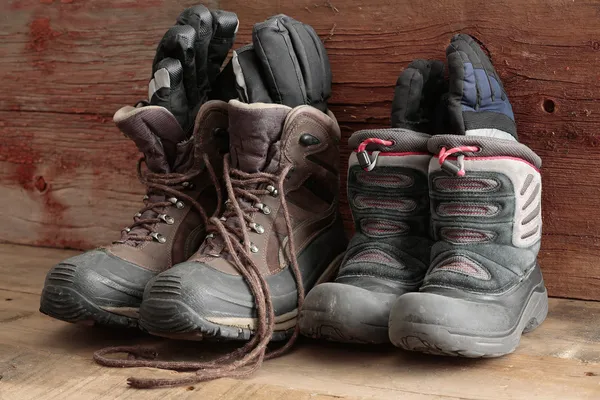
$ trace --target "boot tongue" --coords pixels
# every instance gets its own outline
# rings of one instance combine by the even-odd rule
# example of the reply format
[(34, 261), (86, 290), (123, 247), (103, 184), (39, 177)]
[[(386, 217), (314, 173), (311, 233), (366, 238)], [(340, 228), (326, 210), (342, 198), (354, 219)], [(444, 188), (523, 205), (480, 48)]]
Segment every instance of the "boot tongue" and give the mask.
[(287, 106), (276, 104), (257, 103), (249, 104), (242, 103), (236, 100), (231, 100), (229, 104), (229, 124), (230, 154), (233, 167), (248, 173), (252, 173), (264, 171), (271, 161), (278, 157), (278, 146), (276, 146), (280, 139), (286, 118), (291, 109)]
[(188, 138), (173, 115), (165, 107), (153, 106), (148, 106), (135, 108), (127, 105), (116, 112), (113, 119), (118, 128), (129, 138), (133, 140), (138, 148), (145, 155), (147, 167), (154, 173), (166, 173), (173, 172), (177, 153), (177, 144)]

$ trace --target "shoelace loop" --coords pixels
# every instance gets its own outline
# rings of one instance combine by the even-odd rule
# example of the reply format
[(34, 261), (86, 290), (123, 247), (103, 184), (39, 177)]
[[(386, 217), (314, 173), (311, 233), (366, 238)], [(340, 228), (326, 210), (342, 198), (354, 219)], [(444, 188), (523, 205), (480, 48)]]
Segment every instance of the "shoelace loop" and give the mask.
[(453, 154), (459, 153), (470, 152), (479, 152), (480, 148), (476, 146), (458, 146), (448, 150), (446, 147), (442, 147), (439, 152), (438, 157), (439, 163), (442, 168), (447, 171), (455, 174), (461, 177), (465, 175), (464, 164), (464, 155), (460, 154), (457, 158), (458, 166), (449, 162), (450, 161), (446, 159)]
[(392, 140), (387, 140), (376, 138), (368, 138), (359, 144), (357, 151), (357, 156), (359, 164), (365, 171), (371, 171), (375, 167), (378, 156), (380, 152), (375, 150), (370, 156), (366, 149), (367, 145), (373, 143), (378, 144), (384, 146), (392, 146), (396, 143)]
[[(258, 325), (250, 340), (242, 347), (230, 353), (209, 362), (173, 362), (152, 360), (156, 355), (152, 349), (140, 347), (109, 347), (96, 352), (93, 359), (100, 364), (111, 367), (151, 367), (170, 370), (195, 372), (180, 378), (170, 379), (138, 378), (132, 377), (127, 380), (129, 385), (138, 388), (149, 388), (175, 386), (200, 382), (225, 377), (241, 378), (251, 375), (261, 366), (264, 360), (280, 356), (291, 348), (299, 335), (299, 328), (297, 324), (293, 333), (283, 346), (267, 353), (267, 346), (275, 329), (275, 315), (269, 287), (259, 268), (252, 258), (247, 224), (252, 212), (258, 212), (260, 208), (247, 206), (245, 200), (260, 200), (260, 196), (267, 193), (279, 197), (288, 234), (287, 244), (290, 257), (290, 267), (297, 285), (298, 301), (298, 310), (302, 307), (305, 295), (294, 243), (292, 222), (284, 192), (284, 182), (292, 166), (286, 166), (277, 174), (260, 172), (250, 174), (230, 167), (229, 156), (226, 154), (224, 161), (224, 178), (230, 204), (222, 215), (226, 221), (216, 217), (209, 218), (209, 229), (221, 238), (225, 245), (224, 249), (230, 255), (234, 265), (246, 281), (255, 299)], [(128, 359), (106, 358), (107, 354), (125, 353), (129, 355)], [(227, 223), (226, 214), (230, 218), (237, 217), (237, 226)], [(268, 186), (262, 189), (263, 184), (270, 183), (275, 184), (273, 189), (269, 190)]]

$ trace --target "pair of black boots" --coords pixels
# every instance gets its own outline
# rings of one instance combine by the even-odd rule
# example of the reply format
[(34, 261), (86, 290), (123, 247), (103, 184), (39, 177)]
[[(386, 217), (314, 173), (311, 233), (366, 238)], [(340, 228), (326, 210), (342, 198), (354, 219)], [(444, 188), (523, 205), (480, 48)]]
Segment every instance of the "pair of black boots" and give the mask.
[(447, 50), (448, 80), (444, 80), (444, 68), (442, 62), (421, 60), (414, 61), (399, 77), (392, 109), (392, 129), (362, 130), (351, 135), (349, 143), (354, 150), (349, 159), (348, 196), (356, 229), (335, 282), (320, 284), (308, 294), (300, 318), (301, 332), (306, 335), (344, 342), (380, 343), (390, 342), (401, 348), (435, 354), (471, 357), (495, 357), (515, 351), (522, 333), (536, 328), (545, 319), (548, 307), (547, 294), (537, 260), (541, 238), (541, 160), (532, 150), (518, 142), (512, 108), (493, 65), (478, 43), (468, 35), (459, 34), (453, 38)]

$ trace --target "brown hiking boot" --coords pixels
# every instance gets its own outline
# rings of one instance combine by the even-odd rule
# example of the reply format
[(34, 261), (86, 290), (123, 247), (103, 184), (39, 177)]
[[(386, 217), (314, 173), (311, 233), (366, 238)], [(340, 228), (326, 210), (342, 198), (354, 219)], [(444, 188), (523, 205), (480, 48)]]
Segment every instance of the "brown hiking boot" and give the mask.
[[(122, 132), (133, 141), (144, 156), (138, 165), (138, 175), (147, 192), (142, 209), (135, 215), (133, 223), (122, 231), (121, 239), (108, 246), (87, 252), (59, 263), (48, 272), (41, 299), (40, 311), (53, 317), (70, 322), (82, 322), (129, 326), (137, 326), (138, 311), (146, 284), (155, 275), (186, 259), (197, 250), (204, 239), (207, 217), (220, 210), (222, 194), (218, 183), (222, 175), (222, 154), (228, 150), (227, 129), (228, 125), (227, 104), (219, 100), (232, 98), (228, 88), (234, 80), (230, 73), (221, 73), (221, 66), (234, 42), (238, 24), (237, 16), (231, 12), (208, 9), (201, 4), (184, 10), (177, 19), (176, 25), (167, 31), (158, 45), (152, 68), (152, 78), (149, 83), (148, 100), (139, 102), (135, 107), (123, 107), (114, 115), (114, 121)], [(142, 160), (148, 171), (140, 171)]]
[(155, 275), (190, 257), (204, 240), (206, 219), (218, 208), (221, 196), (213, 183), (213, 175), (222, 176), (222, 152), (227, 149), (227, 104), (219, 100), (205, 103), (199, 112), (193, 139), (181, 142), (184, 132), (172, 115), (162, 107), (152, 106), (138, 108), (124, 107), (115, 114), (114, 120), (125, 135), (132, 139), (144, 154), (148, 170), (140, 174), (140, 179), (147, 189), (143, 208), (135, 215), (133, 224), (123, 230), (121, 239), (108, 246), (90, 251), (63, 261), (51, 269), (47, 276), (41, 299), (40, 311), (55, 318), (70, 322), (89, 321), (113, 325), (136, 326), (139, 307), (146, 284)]
[[(220, 219), (212, 218), (208, 228), (210, 235), (197, 253), (189, 260), (152, 279), (146, 288), (140, 314), (140, 325), (153, 334), (196, 340), (206, 337), (247, 340), (255, 333), (262, 333), (260, 339), (284, 340), (295, 327), (300, 297), (335, 267), (334, 261), (345, 249), (346, 241), (338, 209), (339, 177), (339, 128), (333, 116), (307, 106), (292, 108), (283, 105), (265, 104), (246, 104), (231, 100), (229, 109), (230, 157), (224, 163), (224, 177), (230, 198)], [(274, 314), (274, 319), (267, 315), (270, 308)], [(302, 277), (297, 285), (296, 274)]]

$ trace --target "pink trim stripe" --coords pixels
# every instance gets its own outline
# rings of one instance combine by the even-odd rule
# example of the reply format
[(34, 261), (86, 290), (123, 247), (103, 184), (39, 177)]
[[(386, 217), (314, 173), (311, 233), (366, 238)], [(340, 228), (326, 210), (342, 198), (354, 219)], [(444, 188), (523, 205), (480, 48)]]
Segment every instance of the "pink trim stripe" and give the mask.
[[(539, 173), (540, 172), (539, 168), (527, 161), (520, 158), (508, 156), (490, 156), (488, 157), (464, 157), (464, 160), (472, 160), (476, 161), (483, 160), (500, 160), (504, 159), (509, 160), (516, 161), (524, 163), (528, 165), (534, 169)], [(447, 159), (457, 160), (457, 157), (449, 157)], [(440, 158), (436, 155), (432, 157), (438, 158)]]
[[(401, 156), (420, 155), (432, 155), (428, 152), (380, 152), (379, 154), (380, 158), (382, 156)], [(370, 155), (374, 152), (368, 152), (369, 156)], [(354, 151), (352, 152), (355, 154), (358, 152)]]

